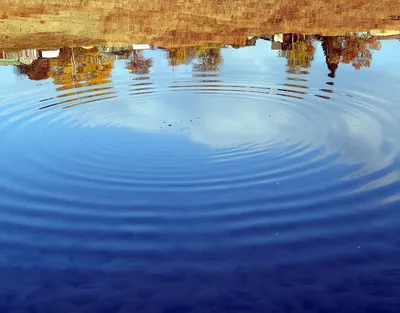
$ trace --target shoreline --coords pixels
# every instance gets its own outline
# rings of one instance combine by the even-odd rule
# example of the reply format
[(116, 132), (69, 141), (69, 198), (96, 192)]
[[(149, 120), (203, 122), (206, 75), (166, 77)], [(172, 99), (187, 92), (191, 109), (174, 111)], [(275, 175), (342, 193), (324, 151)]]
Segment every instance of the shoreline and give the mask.
[(319, 0), (310, 1), (302, 0), (289, 5), (283, 0), (274, 1), (254, 0), (250, 8), (245, 0), (220, 0), (217, 5), (213, 0), (199, 0), (195, 4), (184, 1), (153, 3), (149, 1), (139, 0), (133, 2), (125, 0), (104, 1), (100, 0), (70, 0), (66, 5), (53, 0), (5, 0), (0, 10), (0, 49), (17, 50), (36, 47), (49, 48), (77, 45), (101, 45), (105, 44), (122, 45), (133, 43), (146, 43), (167, 48), (208, 44), (221, 44), (240, 45), (247, 36), (263, 36), (267, 34), (282, 33), (318, 34), (324, 36), (344, 35), (350, 32), (368, 32), (376, 29), (382, 32), (400, 30), (400, 8), (397, 0), (384, 0), (378, 3), (365, 3), (359, 0), (337, 0), (334, 4)]

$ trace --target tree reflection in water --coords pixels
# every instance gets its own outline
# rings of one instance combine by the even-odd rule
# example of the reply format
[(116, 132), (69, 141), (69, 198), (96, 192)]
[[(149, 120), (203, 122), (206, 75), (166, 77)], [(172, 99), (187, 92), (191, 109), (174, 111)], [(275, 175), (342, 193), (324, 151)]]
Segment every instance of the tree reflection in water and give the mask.
[[(305, 73), (304, 69), (310, 68), (314, 59), (317, 43), (320, 42), (323, 50), (330, 77), (334, 78), (340, 63), (345, 64), (350, 64), (357, 70), (370, 67), (373, 57), (373, 52), (381, 49), (381, 44), (376, 38), (369, 34), (360, 34), (352, 33), (345, 36), (324, 36), (289, 33), (282, 35), (282, 40), (279, 45), (278, 57), (287, 58), (287, 71), (292, 74)], [(59, 89), (66, 89), (75, 88), (77, 84), (82, 85), (93, 85), (102, 84), (109, 80), (113, 66), (113, 55), (99, 52), (98, 47), (88, 48), (76, 47), (78, 48), (61, 48), (59, 56), (51, 59), (39, 58), (28, 65), (22, 64), (16, 66), (16, 72), (20, 75), (26, 75), (32, 80), (41, 80), (52, 78), (54, 84), (60, 86)], [(178, 47), (165, 49), (169, 66), (173, 67), (191, 64), (194, 72), (218, 71), (223, 63), (223, 58), (221, 50), (224, 46), (201, 45), (203, 46)], [(143, 50), (124, 50), (117, 55), (123, 54), (123, 58), (128, 60), (125, 67), (132, 75), (139, 75), (148, 74), (154, 62), (152, 58), (147, 58)], [(259, 38), (253, 37), (243, 41), (243, 46), (233, 46), (239, 48), (256, 45), (258, 40), (274, 40), (270, 37)]]

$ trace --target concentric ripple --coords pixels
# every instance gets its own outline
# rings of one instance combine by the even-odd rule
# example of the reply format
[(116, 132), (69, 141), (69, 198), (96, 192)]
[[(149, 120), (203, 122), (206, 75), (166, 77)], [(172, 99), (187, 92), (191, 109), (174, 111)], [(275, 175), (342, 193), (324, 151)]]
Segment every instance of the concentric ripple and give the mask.
[[(82, 84), (73, 89), (57, 88), (47, 84), (3, 97), (0, 109), (0, 138), (2, 146), (0, 188), (1, 205), (0, 236), (3, 257), (0, 264), (20, 264), (31, 267), (40, 260), (41, 266), (59, 268), (59, 255), (67, 255), (69, 267), (120, 270), (150, 263), (158, 270), (176, 266), (202, 268), (205, 254), (218, 255), (206, 265), (217, 270), (222, 264), (233, 266), (247, 259), (248, 251), (253, 251), (252, 266), (261, 268), (276, 264), (294, 263), (308, 258), (322, 259), (349, 255), (358, 245), (373, 250), (383, 238), (374, 236), (383, 229), (399, 228), (400, 150), (400, 108), (394, 101), (400, 94), (395, 90), (389, 95), (368, 82), (358, 83), (360, 73), (351, 73), (344, 84), (328, 82), (312, 75), (267, 74), (253, 69), (239, 76), (228, 67), (218, 72), (193, 73), (189, 71), (170, 72), (162, 68), (146, 75), (115, 74), (101, 85)], [(307, 255), (291, 250), (293, 246), (306, 248)], [(400, 82), (387, 81), (389, 89)]]

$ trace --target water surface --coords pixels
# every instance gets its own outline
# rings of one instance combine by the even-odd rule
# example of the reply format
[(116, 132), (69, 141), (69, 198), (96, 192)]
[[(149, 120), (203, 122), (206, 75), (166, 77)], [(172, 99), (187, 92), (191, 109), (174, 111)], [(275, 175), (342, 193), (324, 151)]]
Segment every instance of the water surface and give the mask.
[[(398, 312), (400, 305), (400, 112), (399, 41), (357, 35), (358, 51), (351, 50), (356, 37), (302, 37), (289, 47), (271, 50), (276, 43), (261, 38), (247, 39), (248, 47), (210, 46), (146, 50), (64, 47), (57, 58), (37, 58), (30, 65), (0, 66), (0, 142), (2, 149), (0, 156), (0, 312)], [(338, 50), (338, 42), (346, 47)]]

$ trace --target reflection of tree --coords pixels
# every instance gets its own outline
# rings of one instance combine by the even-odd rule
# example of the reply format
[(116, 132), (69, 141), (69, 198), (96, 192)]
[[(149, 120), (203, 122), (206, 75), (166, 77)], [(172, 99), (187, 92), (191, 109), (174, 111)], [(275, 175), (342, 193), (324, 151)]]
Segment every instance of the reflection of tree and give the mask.
[(132, 56), (129, 62), (127, 62), (127, 68), (131, 74), (148, 74), (150, 70), (150, 69), (153, 65), (153, 59), (151, 58), (146, 59), (140, 51), (133, 51)]
[(182, 47), (178, 48), (175, 48), (168, 50), (167, 55), (168, 60), (170, 66), (175, 66), (188, 64), (194, 60), (196, 56), (196, 51), (197, 47)]
[(111, 75), (111, 71), (113, 67), (113, 60), (98, 52), (96, 48), (94, 49), (88, 50), (81, 48), (62, 48), (58, 58), (50, 60), (50, 65), (51, 67), (49, 75), (54, 80), (54, 84), (63, 86), (59, 89), (67, 89), (74, 88), (79, 82), (89, 86), (102, 84), (106, 82)]
[(193, 64), (193, 71), (199, 71), (203, 72), (208, 71), (218, 71), (220, 66), (223, 62), (223, 59), (219, 48), (212, 48), (198, 53), (197, 57), (198, 61), (198, 63)]
[(15, 67), (18, 74), (22, 75), (26, 75), (32, 80), (41, 80), (48, 79), (49, 77), (50, 65), (49, 60), (45, 59), (38, 59), (34, 61), (29, 65), (22, 64)]
[(372, 59), (372, 50), (380, 50), (381, 47), (380, 42), (373, 37), (368, 35), (364, 35), (358, 36), (355, 34), (346, 37), (344, 44), (344, 49), (341, 62), (347, 64), (351, 63), (355, 69), (359, 69), (362, 67), (370, 67)]
[(186, 65), (196, 61), (193, 65), (193, 71), (214, 71), (218, 70), (223, 61), (219, 48), (212, 47), (206, 46), (198, 46), (196, 47), (186, 47), (176, 48), (168, 50), (167, 58), (170, 66)]
[(51, 77), (55, 85), (61, 85), (60, 90), (73, 88), (78, 85), (96, 85), (105, 83), (111, 75), (111, 71), (113, 67), (113, 60), (98, 52), (97, 48), (90, 49), (78, 48), (62, 48), (58, 57), (53, 59), (37, 59), (30, 65), (17, 65), (17, 73), (26, 75), (33, 80), (42, 80)]
[(322, 38), (322, 45), (326, 59), (326, 62), (330, 71), (329, 77), (334, 77), (339, 63), (347, 64), (351, 64), (355, 69), (359, 69), (363, 67), (370, 67), (373, 55), (373, 50), (380, 50), (381, 46), (380, 42), (372, 36), (368, 34), (364, 34), (360, 35), (356, 34), (351, 34), (347, 36), (325, 37)]
[(288, 73), (297, 73), (302, 68), (310, 68), (311, 64), (314, 59), (315, 48), (311, 40), (306, 40), (302, 41), (297, 41), (290, 44), (286, 50), (281, 50), (278, 56), (287, 58)]
[[(257, 41), (259, 38), (260, 37), (250, 36), (245, 36), (240, 44), (232, 44), (231, 47), (235, 49), (239, 49), (245, 47), (251, 46), (255, 46)], [(262, 38), (261, 36), (260, 38)]]
[(338, 66), (342, 52), (342, 45), (340, 37), (323, 37), (322, 42), (322, 46), (326, 59), (326, 63), (330, 72), (328, 75), (329, 77), (333, 78), (335, 77)]

